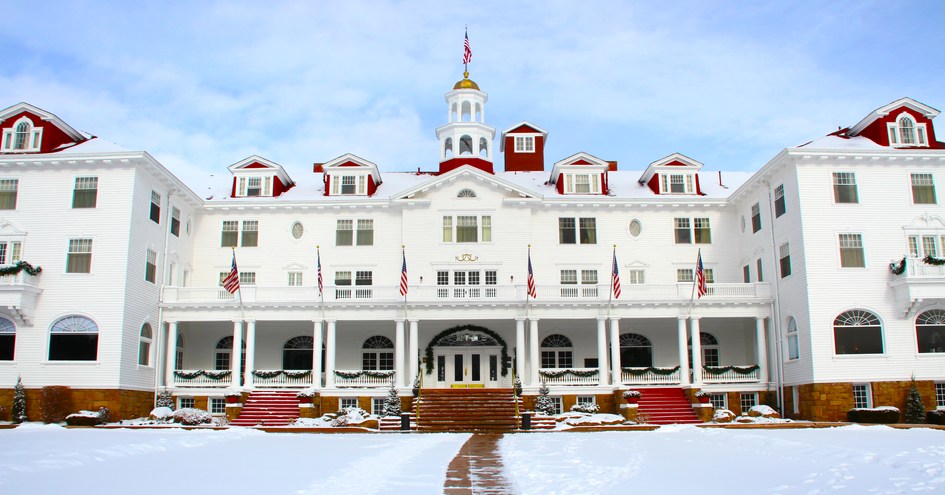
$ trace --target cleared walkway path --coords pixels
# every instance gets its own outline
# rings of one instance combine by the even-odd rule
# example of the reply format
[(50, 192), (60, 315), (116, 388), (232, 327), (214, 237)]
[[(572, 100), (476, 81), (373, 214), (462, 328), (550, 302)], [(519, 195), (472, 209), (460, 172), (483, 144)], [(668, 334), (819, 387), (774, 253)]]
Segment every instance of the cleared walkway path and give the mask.
[(443, 493), (447, 495), (477, 495), (481, 494), (500, 495), (514, 495), (514, 491), (510, 482), (505, 476), (500, 455), (498, 451), (498, 444), (503, 434), (474, 434), (462, 447), (459, 452), (449, 464)]

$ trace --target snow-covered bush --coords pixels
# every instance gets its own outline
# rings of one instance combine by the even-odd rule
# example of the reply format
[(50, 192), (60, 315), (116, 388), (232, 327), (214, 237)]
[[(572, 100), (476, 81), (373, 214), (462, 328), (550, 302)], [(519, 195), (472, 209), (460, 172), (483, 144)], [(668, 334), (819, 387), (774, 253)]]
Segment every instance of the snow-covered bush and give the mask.
[(172, 395), (170, 391), (165, 387), (162, 391), (158, 392), (157, 397), (155, 404), (155, 408), (168, 408), (173, 411), (174, 407), (174, 403)]
[(94, 426), (107, 423), (109, 421), (111, 414), (108, 408), (102, 407), (97, 411), (82, 410), (77, 413), (69, 414), (65, 419), (66, 423), (71, 426)]
[(173, 417), (174, 421), (181, 424), (190, 426), (195, 425), (211, 423), (213, 417), (208, 411), (192, 408), (182, 408), (174, 412)]
[(929, 424), (945, 425), (945, 410), (932, 410), (927, 413), (926, 419)]
[(361, 423), (370, 417), (370, 414), (366, 411), (358, 407), (348, 407), (340, 410), (335, 418), (331, 420), (331, 426), (336, 427), (340, 427), (347, 426), (351, 424), (357, 424)]
[(71, 388), (64, 386), (47, 386), (42, 388), (40, 399), (40, 406), (42, 418), (45, 423), (58, 423), (64, 421), (70, 413), (71, 408)]
[(634, 390), (627, 390), (623, 392), (622, 393), (622, 397), (625, 399), (632, 398), (636, 398), (638, 399), (642, 397), (642, 393), (640, 391)]
[(892, 406), (883, 406), (874, 408), (855, 408), (848, 411), (847, 416), (849, 422), (866, 423), (872, 423), (885, 424), (898, 423), (900, 418), (900, 410)]
[(539, 395), (536, 400), (535, 411), (538, 413), (546, 415), (553, 415), (555, 412), (555, 405), (550, 396), (549, 395), (550, 391), (545, 382), (544, 381), (539, 389)]
[(386, 417), (393, 416), (400, 416), (402, 412), (401, 403), (398, 393), (393, 383), (392, 383), (387, 396), (385, 398), (382, 414)]
[(161, 421), (166, 421), (173, 418), (174, 412), (170, 407), (163, 406), (157, 407), (152, 410), (149, 415), (149, 419)]
[(588, 404), (576, 404), (571, 407), (571, 411), (583, 413), (596, 414), (600, 412), (600, 408), (598, 404), (594, 403)]

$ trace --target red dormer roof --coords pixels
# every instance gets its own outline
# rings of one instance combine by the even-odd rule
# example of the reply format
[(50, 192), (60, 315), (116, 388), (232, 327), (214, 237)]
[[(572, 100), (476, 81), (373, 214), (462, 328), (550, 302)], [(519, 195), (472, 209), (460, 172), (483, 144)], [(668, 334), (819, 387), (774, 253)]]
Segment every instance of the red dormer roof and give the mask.
[[(231, 193), (231, 197), (277, 197), (295, 185), (282, 166), (255, 154), (229, 166), (228, 170), (234, 175)], [(250, 177), (260, 178), (260, 185), (261, 189), (259, 194), (251, 194), (247, 184)], [(266, 184), (267, 177), (271, 182), (271, 190), (267, 191)]]
[[(591, 194), (595, 195), (608, 194), (608, 172), (611, 166), (610, 162), (598, 158), (584, 152), (580, 152), (554, 164), (549, 180), (549, 184), (554, 184), (559, 194)], [(566, 190), (566, 182), (564, 176), (569, 173), (590, 174), (599, 178), (598, 182), (599, 188), (595, 189), (593, 182), (590, 192), (579, 192)]]
[[(863, 136), (882, 146), (904, 147), (917, 146), (915, 147), (943, 148), (945, 145), (936, 141), (931, 120), (941, 113), (936, 109), (910, 98), (905, 97), (876, 109), (847, 131), (847, 136)], [(908, 115), (914, 122), (915, 129), (924, 128), (925, 143), (903, 144), (902, 142), (890, 143), (890, 126), (895, 126), (903, 115)]]
[(698, 178), (698, 173), (703, 166), (703, 164), (680, 153), (674, 153), (659, 160), (652, 162), (643, 173), (638, 181), (641, 184), (646, 184), (655, 194), (661, 194), (660, 179), (660, 172), (664, 172), (676, 175), (681, 174), (691, 174), (694, 178), (694, 194), (702, 195)]
[[(67, 124), (55, 115), (32, 105), (21, 102), (0, 112), (0, 153), (50, 153), (62, 150), (88, 140), (88, 136), (84, 135)], [(26, 123), (30, 133), (24, 146), (17, 148), (15, 136), (16, 128), (22, 123)]]
[(544, 140), (546, 140), (548, 135), (547, 131), (526, 121), (523, 121), (501, 132), (500, 152), (504, 152), (506, 148), (506, 136), (510, 134), (514, 135), (519, 134), (533, 135), (540, 134), (542, 139), (541, 148), (538, 148), (539, 143), (536, 143), (536, 149), (543, 149)]
[[(323, 164), (322, 168), (324, 172), (325, 190), (325, 196), (343, 195), (351, 194), (357, 196), (372, 196), (382, 181), (377, 165), (358, 156), (348, 153)], [(355, 182), (355, 193), (342, 192), (341, 185), (341, 177), (350, 175), (366, 176), (365, 188), (362, 192), (358, 190), (361, 186)]]

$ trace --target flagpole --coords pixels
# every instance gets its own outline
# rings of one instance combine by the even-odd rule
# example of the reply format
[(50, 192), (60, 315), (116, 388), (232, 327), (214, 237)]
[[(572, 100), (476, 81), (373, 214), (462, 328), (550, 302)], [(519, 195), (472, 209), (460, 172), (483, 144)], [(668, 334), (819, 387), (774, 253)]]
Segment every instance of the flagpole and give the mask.
[(527, 259), (529, 272), (527, 273), (526, 282), (526, 319), (530, 318), (529, 317), (529, 306), (530, 298), (529, 277), (534, 276), (531, 272), (531, 267), (530, 252), (531, 246), (530, 242), (527, 246)]
[(316, 275), (317, 279), (316, 282), (318, 286), (319, 291), (320, 305), (322, 320), (325, 320), (326, 315), (325, 312), (323, 282), (322, 269), (320, 259), (320, 245), (316, 245), (317, 255), (317, 262), (318, 264), (317, 269), (318, 273)]
[[(407, 296), (408, 292), (407, 288), (407, 284), (404, 284), (404, 289), (402, 293), (404, 300), (404, 315), (406, 320), (408, 316), (408, 305)], [(406, 274), (405, 246), (406, 245), (402, 244), (402, 269), (401, 278), (403, 279)]]
[(613, 246), (613, 253), (611, 267), (611, 281), (608, 299), (608, 317), (612, 316), (612, 305), (614, 290), (613, 270), (616, 263), (615, 253), (616, 249), (616, 243)]
[[(239, 284), (237, 289), (238, 293), (238, 299), (240, 307), (241, 321), (245, 323), (245, 317), (243, 304), (242, 297), (242, 284)], [(235, 247), (231, 247), (234, 263), (234, 267), (238, 267), (235, 258)], [(237, 270), (237, 277), (239, 277), (239, 274)]]
[[(690, 317), (692, 312), (694, 301), (694, 297), (697, 281), (698, 275), (695, 270), (693, 273), (693, 281), (692, 288), (688, 313)], [(699, 248), (697, 252), (697, 270), (698, 268), (698, 261), (701, 257), (701, 248)]]

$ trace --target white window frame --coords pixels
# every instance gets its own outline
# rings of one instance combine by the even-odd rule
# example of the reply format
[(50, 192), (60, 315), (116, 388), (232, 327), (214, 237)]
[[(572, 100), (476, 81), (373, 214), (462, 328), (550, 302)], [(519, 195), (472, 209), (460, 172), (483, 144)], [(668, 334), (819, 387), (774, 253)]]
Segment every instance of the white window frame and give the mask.
[(150, 249), (146, 249), (146, 260), (145, 281), (155, 284), (156, 283), (157, 267), (157, 251)]
[(169, 229), (170, 233), (176, 237), (180, 237), (180, 228), (181, 224), (180, 217), (180, 210), (175, 207), (171, 207), (171, 219)]
[(535, 153), (535, 136), (514, 136), (514, 149), (515, 153)]
[(6, 210), (15, 210), (18, 197), (18, 178), (2, 178), (0, 181), (0, 192), (12, 197), (12, 203), (9, 208), (0, 208)]
[(187, 408), (195, 408), (195, 397), (178, 397), (177, 400), (178, 409)]
[(727, 393), (712, 393), (710, 396), (710, 402), (715, 409), (728, 409), (728, 404)]
[[(889, 140), (890, 147), (929, 147), (927, 127), (926, 123), (919, 123), (916, 118), (906, 112), (902, 112), (897, 116), (893, 122), (887, 123), (887, 129)], [(909, 119), (912, 125), (912, 129), (908, 135), (903, 133), (904, 126), (902, 125), (905, 119)], [(907, 143), (904, 141), (911, 141)]]
[(355, 408), (359, 407), (358, 404), (358, 397), (340, 397), (339, 400), (339, 409), (351, 408)]
[[(65, 273), (91, 273), (91, 267), (93, 247), (93, 238), (69, 238), (67, 245), (67, 261), (65, 269)], [(88, 260), (88, 270), (84, 271), (70, 271), (69, 262), (73, 256), (81, 256), (85, 257), (87, 254)]]
[[(493, 242), (492, 239), (493, 226), (491, 214), (482, 214), (471, 213), (462, 215), (442, 215), (442, 242), (453, 244), (488, 244)], [(476, 234), (477, 236), (475, 241), (458, 241), (459, 228), (470, 228), (470, 226), (460, 226), (460, 217), (470, 217), (475, 218), (476, 224)]]
[(223, 397), (208, 397), (208, 412), (212, 415), (224, 415), (226, 411), (226, 399)]
[[(148, 323), (144, 323), (139, 332), (139, 349), (138, 366), (147, 367), (151, 367), (152, 359), (152, 350), (153, 328)], [(149, 335), (144, 335), (146, 327)]]
[(288, 273), (288, 279), (287, 283), (289, 287), (301, 287), (303, 283), (303, 273), (301, 272), (293, 271)]
[(372, 397), (371, 400), (372, 405), (372, 409), (371, 413), (376, 416), (383, 417), (386, 403), (386, 397)]
[(945, 409), (945, 382), (934, 382), (935, 394), (935, 403), (937, 409)]
[(152, 190), (151, 193), (149, 209), (149, 219), (155, 223), (160, 224), (161, 212), (161, 195), (155, 191)]
[[(910, 173), (910, 187), (912, 195), (912, 200), (913, 204), (937, 204), (937, 201), (933, 173)], [(917, 188), (928, 188), (931, 195), (931, 201), (917, 201)]]
[(873, 407), (873, 400), (871, 387), (871, 383), (854, 383), (852, 386), (852, 395), (854, 402), (854, 408), (863, 408), (867, 409)]
[(798, 329), (796, 320), (793, 316), (788, 318), (787, 330), (785, 335), (787, 360), (790, 361), (794, 361), (799, 359), (799, 344)]
[[(72, 209), (96, 208), (97, 204), (98, 180), (98, 176), (82, 176), (80, 177), (75, 177), (75, 183), (73, 191)], [(85, 195), (89, 195), (89, 199), (84, 196), (79, 196), (84, 200), (90, 200), (90, 205), (77, 205), (77, 195), (80, 191)]]
[[(4, 130), (2, 142), (3, 144), (2, 151), (10, 153), (19, 153), (36, 152), (40, 151), (43, 131), (43, 127), (34, 126), (33, 122), (28, 118), (24, 116), (19, 119), (9, 128)], [(28, 126), (26, 131), (27, 135), (26, 140), (23, 147), (16, 147), (16, 140), (17, 128), (24, 123)]]
[(787, 212), (786, 207), (786, 201), (784, 193), (784, 188), (783, 184), (779, 184), (781, 185), (776, 186), (774, 191), (775, 217), (778, 218)]
[[(866, 268), (866, 261), (865, 250), (861, 233), (837, 233), (839, 259), (838, 262), (840, 268)], [(844, 259), (844, 252), (849, 253), (853, 258), (846, 263), (856, 263), (855, 252), (859, 250), (859, 258), (860, 264), (845, 264)]]
[[(331, 186), (331, 196), (367, 196), (367, 173), (334, 173), (329, 175)], [(351, 192), (343, 192), (349, 185), (352, 189)], [(348, 184), (349, 180), (352, 183)]]
[(565, 183), (563, 190), (565, 194), (596, 195), (601, 194), (601, 173), (583, 172), (563, 172)]
[[(834, 204), (858, 204), (859, 200), (858, 185), (856, 181), (856, 176), (855, 172), (840, 171), (831, 173)], [(841, 201), (841, 193), (844, 189), (839, 188), (848, 188), (853, 191), (849, 201)]]
[(631, 269), (627, 271), (627, 285), (645, 285), (645, 269)]
[[(660, 172), (660, 194), (694, 194), (695, 188), (694, 173), (684, 173)], [(672, 191), (677, 185), (681, 185), (681, 191)]]
[[(257, 247), (259, 244), (259, 220), (242, 220), (241, 224), (240, 239), (240, 247)], [(248, 244), (247, 234), (254, 231), (255, 237), (252, 244)]]
[[(780, 278), (785, 278), (793, 273), (791, 264), (790, 255), (790, 250), (789, 243), (785, 242), (779, 246), (779, 265), (778, 263), (779, 271), (778, 269)], [(787, 265), (787, 273), (785, 273), (785, 265)]]
[(744, 393), (739, 393), (739, 403), (742, 415), (746, 415), (751, 408), (752, 407), (759, 405), (759, 394), (756, 392), (748, 392)]
[(18, 240), (10, 240), (0, 239), (0, 265), (14, 264), (22, 259), (22, 241)]

